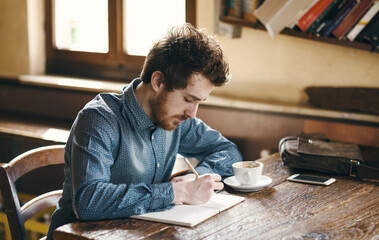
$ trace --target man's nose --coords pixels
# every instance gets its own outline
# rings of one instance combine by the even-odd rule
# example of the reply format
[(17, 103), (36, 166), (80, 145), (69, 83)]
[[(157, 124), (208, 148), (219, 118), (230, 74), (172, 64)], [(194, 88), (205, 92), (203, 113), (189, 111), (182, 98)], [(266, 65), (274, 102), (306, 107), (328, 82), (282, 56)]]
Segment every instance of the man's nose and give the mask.
[(186, 109), (185, 114), (186, 115), (190, 118), (192, 119), (195, 118), (197, 113), (199, 104), (194, 104), (192, 105)]

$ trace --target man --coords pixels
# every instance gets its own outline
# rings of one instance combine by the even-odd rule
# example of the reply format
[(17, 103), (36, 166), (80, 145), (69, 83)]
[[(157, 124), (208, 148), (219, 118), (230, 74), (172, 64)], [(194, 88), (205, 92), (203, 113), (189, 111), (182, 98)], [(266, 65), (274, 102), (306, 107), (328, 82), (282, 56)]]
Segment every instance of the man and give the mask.
[[(171, 208), (175, 203), (198, 204), (205, 203), (211, 198), (215, 191), (223, 188), (222, 178), (233, 175), (232, 164), (242, 159), (236, 146), (196, 117), (199, 104), (207, 98), (214, 86), (222, 86), (227, 81), (228, 67), (221, 49), (214, 39), (198, 31), (189, 24), (172, 29), (168, 36), (155, 43), (147, 57), (140, 78), (134, 80), (124, 88), (121, 94), (100, 94), (80, 111), (72, 127), (65, 151), (65, 180), (63, 188), (63, 195), (59, 202), (57, 210), (53, 214), (48, 236), (51, 240), (54, 229), (64, 224), (80, 220), (93, 220), (123, 218), (133, 215)], [(197, 158), (199, 163), (196, 169), (201, 176), (197, 178), (193, 173), (169, 180), (178, 153), (184, 156)]]

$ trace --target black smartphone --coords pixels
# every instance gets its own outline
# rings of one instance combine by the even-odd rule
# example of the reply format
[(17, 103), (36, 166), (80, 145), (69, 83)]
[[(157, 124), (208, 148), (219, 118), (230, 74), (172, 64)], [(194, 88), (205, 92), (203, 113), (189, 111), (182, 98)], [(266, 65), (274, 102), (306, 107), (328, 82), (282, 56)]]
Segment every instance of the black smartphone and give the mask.
[(326, 186), (331, 184), (335, 182), (336, 180), (333, 178), (320, 177), (316, 176), (312, 176), (300, 174), (295, 174), (287, 178), (288, 182), (289, 181), (305, 183), (322, 185)]

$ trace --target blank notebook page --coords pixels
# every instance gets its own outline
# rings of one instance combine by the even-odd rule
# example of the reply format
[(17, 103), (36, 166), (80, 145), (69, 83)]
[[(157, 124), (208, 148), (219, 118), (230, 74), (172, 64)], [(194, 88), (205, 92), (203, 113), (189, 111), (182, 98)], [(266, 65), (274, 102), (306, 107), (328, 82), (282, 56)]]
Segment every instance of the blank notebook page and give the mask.
[(229, 208), (244, 200), (244, 197), (237, 196), (231, 195), (219, 194), (215, 194), (210, 201), (204, 204), (199, 205), (195, 205), (177, 204), (171, 209), (163, 211), (131, 216), (131, 218), (161, 222), (166, 223), (179, 225), (192, 227), (228, 208)]

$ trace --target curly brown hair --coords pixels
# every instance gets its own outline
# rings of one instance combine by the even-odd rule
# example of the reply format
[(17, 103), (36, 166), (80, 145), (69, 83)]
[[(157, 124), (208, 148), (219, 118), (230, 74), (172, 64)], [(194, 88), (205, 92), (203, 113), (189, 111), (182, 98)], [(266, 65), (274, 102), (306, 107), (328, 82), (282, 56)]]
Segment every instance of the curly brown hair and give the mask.
[(173, 28), (169, 31), (167, 36), (157, 41), (153, 46), (146, 58), (140, 77), (144, 83), (150, 83), (152, 73), (159, 70), (163, 73), (166, 90), (171, 91), (175, 89), (183, 89), (187, 87), (189, 77), (193, 74), (201, 74), (210, 80), (214, 86), (223, 86), (228, 80), (229, 66), (225, 59), (223, 52), (221, 48), (212, 36), (209, 36), (197, 30), (198, 29), (187, 23), (182, 26), (178, 26)]

